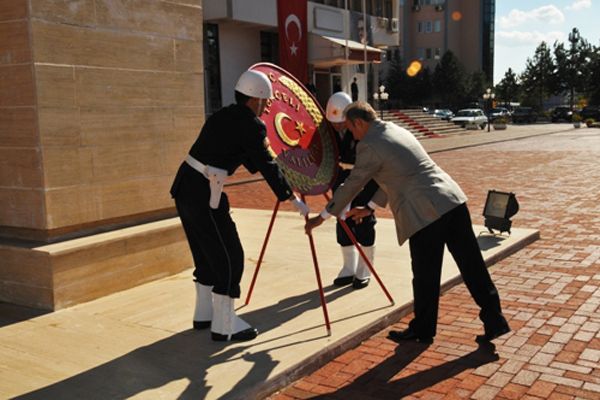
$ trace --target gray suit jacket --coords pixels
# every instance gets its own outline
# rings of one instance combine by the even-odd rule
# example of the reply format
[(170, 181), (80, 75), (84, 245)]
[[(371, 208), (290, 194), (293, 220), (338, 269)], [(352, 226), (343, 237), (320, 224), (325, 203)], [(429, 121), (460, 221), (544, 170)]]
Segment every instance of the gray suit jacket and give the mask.
[(338, 216), (370, 179), (374, 179), (381, 187), (372, 200), (383, 207), (388, 201), (395, 220), (398, 241), (400, 245), (413, 234), (438, 219), (444, 214), (467, 200), (466, 196), (455, 181), (432, 160), (418, 141), (410, 132), (392, 123), (376, 120), (371, 123), (365, 137), (358, 143), (355, 167), (342, 186), (338, 188), (326, 208), (330, 214)]

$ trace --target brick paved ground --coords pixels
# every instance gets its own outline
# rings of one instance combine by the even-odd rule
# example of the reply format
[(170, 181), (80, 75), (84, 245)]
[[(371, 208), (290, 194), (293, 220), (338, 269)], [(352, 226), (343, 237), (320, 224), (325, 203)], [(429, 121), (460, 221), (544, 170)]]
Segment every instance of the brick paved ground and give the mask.
[[(588, 129), (433, 154), (433, 158), (458, 181), (467, 194), (475, 223), (482, 224), (481, 212), (488, 189), (515, 191), (522, 208), (513, 220), (515, 226), (540, 229), (542, 239), (492, 267), (492, 275), (500, 291), (503, 307), (513, 331), (494, 342), (495, 346), (478, 348), (473, 338), (483, 330), (477, 316), (478, 310), (462, 284), (442, 295), (438, 332), (433, 345), (397, 344), (385, 338), (388, 330), (383, 331), (272, 397), (277, 400), (316, 398), (325, 399), (386, 399), (409, 398), (438, 399), (600, 399), (600, 131)], [(234, 205), (269, 209), (274, 201), (263, 183), (228, 188)], [(404, 329), (410, 319), (410, 315), (388, 329)], [(322, 201), (310, 203), (318, 210)]]

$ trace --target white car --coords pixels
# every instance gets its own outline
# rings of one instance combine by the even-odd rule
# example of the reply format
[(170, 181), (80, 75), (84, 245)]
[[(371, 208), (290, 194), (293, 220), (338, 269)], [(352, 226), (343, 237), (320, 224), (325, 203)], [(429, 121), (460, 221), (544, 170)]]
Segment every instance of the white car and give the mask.
[(467, 125), (478, 126), (483, 129), (487, 126), (488, 120), (484, 113), (482, 109), (471, 108), (473, 109), (464, 109), (460, 110), (456, 113), (455, 117), (450, 120), (455, 124), (466, 128)]

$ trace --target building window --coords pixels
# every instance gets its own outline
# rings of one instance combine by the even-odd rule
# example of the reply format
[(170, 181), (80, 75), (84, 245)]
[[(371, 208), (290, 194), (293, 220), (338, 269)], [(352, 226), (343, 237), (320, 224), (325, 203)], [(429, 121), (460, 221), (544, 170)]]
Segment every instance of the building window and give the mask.
[(441, 21), (439, 20), (435, 20), (434, 23), (434, 32), (438, 33), (439, 32), (441, 31)]
[(435, 48), (434, 57), (437, 61), (438, 60), (441, 58), (441, 48)]
[(432, 49), (430, 48), (426, 48), (425, 51), (425, 57), (427, 60), (431, 60), (432, 56)]
[(394, 17), (393, 13), (392, 0), (385, 0), (384, 3), (384, 17), (388, 18), (392, 18)]
[(349, 3), (349, 7), (351, 11), (360, 12), (362, 12), (362, 0), (351, 0)]
[(339, 4), (343, 2), (339, 0), (325, 0), (324, 3), (326, 5), (327, 5), (334, 7), (341, 8), (344, 6)]
[(423, 60), (425, 55), (425, 49), (421, 47), (417, 48), (417, 57), (419, 60)]
[(374, 11), (373, 15), (381, 17), (385, 16), (384, 15), (384, 8), (383, 1), (375, 1), (373, 5), (373, 11)]
[(419, 21), (417, 24), (417, 31), (418, 33), (422, 33), (423, 31), (423, 22)]
[(203, 42), (204, 48), (204, 63), (205, 95), (205, 111), (207, 115), (211, 115), (222, 107), (221, 89), (220, 68), (219, 41), (217, 24), (204, 24), (204, 38)]
[(425, 32), (427, 33), (431, 33), (432, 31), (432, 22), (430, 21), (426, 21), (425, 24)]
[(278, 38), (278, 34), (275, 32), (270, 32), (260, 31), (261, 53), (261, 61), (266, 62), (270, 62), (275, 64), (279, 64)]

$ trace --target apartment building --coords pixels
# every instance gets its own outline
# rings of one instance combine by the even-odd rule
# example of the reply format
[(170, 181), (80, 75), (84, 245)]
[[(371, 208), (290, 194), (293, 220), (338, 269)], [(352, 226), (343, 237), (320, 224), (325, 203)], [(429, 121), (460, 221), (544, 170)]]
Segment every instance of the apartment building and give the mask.
[(400, 46), (402, 54), (402, 59), (406, 61), (419, 60), (424, 67), (429, 67), (432, 72), (443, 53), (450, 49), (457, 57), (469, 72), (483, 71), (490, 80), (493, 76), (495, 0), (414, 0), (406, 3), (402, 6), (402, 31)]

